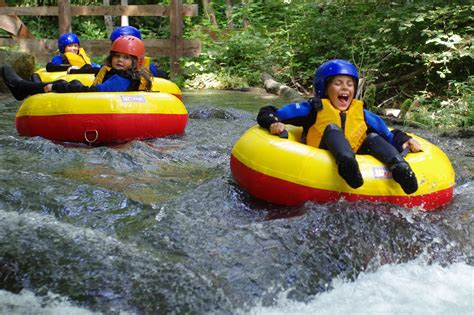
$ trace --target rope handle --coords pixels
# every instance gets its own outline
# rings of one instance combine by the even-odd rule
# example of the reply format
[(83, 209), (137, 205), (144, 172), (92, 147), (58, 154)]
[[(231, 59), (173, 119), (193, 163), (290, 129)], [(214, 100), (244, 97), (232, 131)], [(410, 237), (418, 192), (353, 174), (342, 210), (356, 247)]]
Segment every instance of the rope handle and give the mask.
[[(84, 133), (84, 138), (89, 145), (93, 144), (95, 142), (98, 140), (99, 134), (97, 130), (95, 129), (93, 130), (86, 130)], [(94, 133), (95, 135), (95, 136), (91, 141), (88, 137), (88, 133)]]

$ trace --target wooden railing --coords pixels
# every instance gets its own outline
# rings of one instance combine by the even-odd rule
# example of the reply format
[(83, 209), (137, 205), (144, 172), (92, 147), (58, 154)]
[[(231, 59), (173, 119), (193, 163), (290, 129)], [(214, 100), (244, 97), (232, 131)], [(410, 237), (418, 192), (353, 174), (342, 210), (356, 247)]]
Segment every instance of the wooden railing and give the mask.
[[(12, 7), (0, 6), (0, 27), (10, 33), (15, 29), (20, 32), (22, 23), (18, 16), (58, 16), (60, 34), (72, 31), (71, 26), (71, 19), (75, 16), (168, 16), (170, 20), (170, 39), (144, 39), (148, 57), (170, 57), (170, 71), (173, 79), (180, 71), (180, 58), (185, 57), (194, 57), (200, 54), (201, 47), (199, 39), (183, 39), (183, 17), (198, 16), (198, 4), (183, 4), (181, 0), (171, 0), (170, 6), (160, 5), (121, 5), (99, 6), (71, 6), (70, 0), (58, 0), (58, 6), (28, 7)], [(29, 36), (16, 36), (12, 38), (0, 38), (0, 46), (8, 46), (17, 45), (21, 51), (30, 52), (40, 61), (47, 62), (57, 51), (57, 39), (34, 39), (29, 32)], [(81, 40), (81, 45), (91, 56), (108, 54), (111, 44), (108, 40)]]

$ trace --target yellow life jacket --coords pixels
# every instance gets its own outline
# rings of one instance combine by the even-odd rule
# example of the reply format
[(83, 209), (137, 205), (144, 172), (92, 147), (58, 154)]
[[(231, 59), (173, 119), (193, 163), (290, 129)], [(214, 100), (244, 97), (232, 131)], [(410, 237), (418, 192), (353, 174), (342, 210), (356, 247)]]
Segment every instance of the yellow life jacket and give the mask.
[(143, 68), (149, 70), (151, 61), (150, 57), (146, 56), (144, 58), (143, 64)]
[(367, 129), (367, 125), (364, 118), (363, 106), (363, 102), (359, 100), (353, 99), (348, 110), (345, 111), (346, 117), (345, 122), (345, 126), (342, 126), (340, 114), (341, 112), (332, 105), (329, 99), (322, 99), (322, 109), (318, 111), (315, 123), (309, 128), (306, 140), (308, 145), (319, 148), (325, 128), (330, 124), (335, 124), (344, 130), (344, 135), (348, 140), (354, 152), (358, 150), (366, 136)]
[(77, 54), (70, 52), (65, 52), (64, 55), (70, 64), (73, 66), (81, 67), (87, 64), (91, 64), (91, 63), (90, 59), (86, 53), (83, 48), (79, 48), (79, 50), (78, 54)]
[[(103, 83), (104, 79), (108, 72), (112, 70), (112, 68), (108, 66), (103, 66), (99, 71), (96, 76), (92, 84), (92, 86), (95, 86), (99, 84)], [(138, 91), (146, 91), (146, 82), (145, 78), (141, 77), (140, 79), (140, 83), (138, 89)]]

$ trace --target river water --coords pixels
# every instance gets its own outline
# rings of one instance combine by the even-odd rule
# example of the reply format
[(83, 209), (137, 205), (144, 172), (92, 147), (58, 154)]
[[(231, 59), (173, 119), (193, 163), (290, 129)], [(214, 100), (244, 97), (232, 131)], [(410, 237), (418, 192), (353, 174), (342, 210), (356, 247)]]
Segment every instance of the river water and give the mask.
[(285, 101), (266, 94), (235, 92), (207, 91), (184, 93), (184, 101), (190, 115), (185, 135), (108, 147), (91, 148), (86, 146), (54, 143), (45, 139), (18, 137), (14, 125), (15, 113), (20, 103), (5, 94), (0, 97), (0, 314), (88, 314), (92, 313), (123, 314), (396, 314), (472, 314), (474, 310), (473, 202), (474, 198), (472, 137), (462, 138), (418, 130), (411, 130), (441, 147), (451, 159), (457, 175), (453, 202), (438, 211), (428, 213), (417, 209), (409, 210), (391, 205), (365, 202), (350, 203), (345, 201), (323, 205), (310, 203), (294, 208), (273, 206), (250, 197), (233, 182), (229, 168), (229, 157), (233, 145), (246, 129), (255, 124), (257, 109), (268, 104), (282, 105)]

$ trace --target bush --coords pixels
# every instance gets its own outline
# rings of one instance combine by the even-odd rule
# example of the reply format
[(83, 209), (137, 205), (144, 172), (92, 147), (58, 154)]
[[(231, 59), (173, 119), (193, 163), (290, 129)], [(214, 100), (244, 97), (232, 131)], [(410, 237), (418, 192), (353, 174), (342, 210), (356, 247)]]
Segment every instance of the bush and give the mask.
[(420, 105), (412, 109), (413, 120), (432, 128), (447, 128), (470, 127), (474, 126), (474, 76), (470, 76), (467, 81), (462, 82), (450, 81), (446, 93), (446, 97), (441, 97), (428, 92), (421, 93), (415, 98), (415, 102)]

